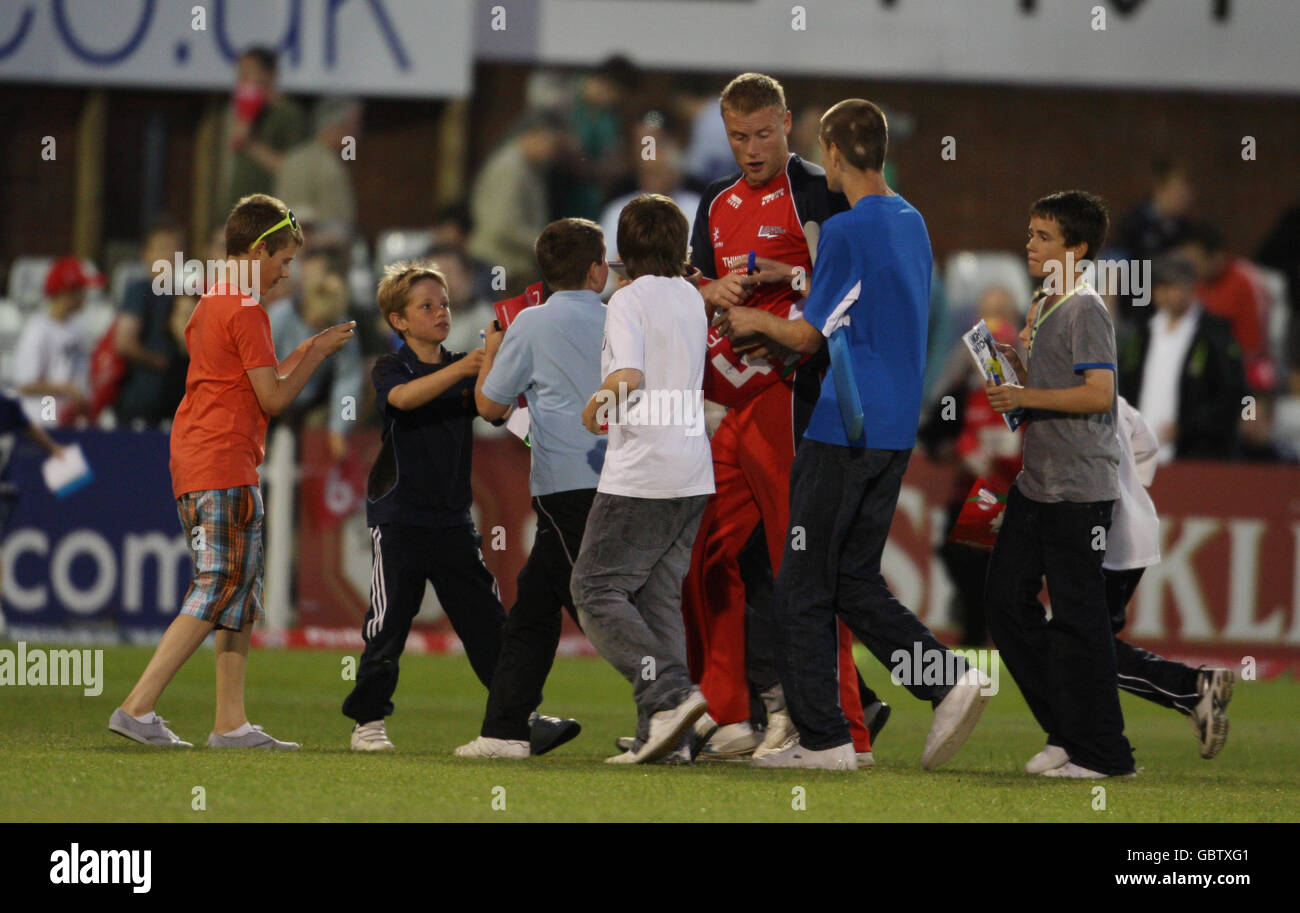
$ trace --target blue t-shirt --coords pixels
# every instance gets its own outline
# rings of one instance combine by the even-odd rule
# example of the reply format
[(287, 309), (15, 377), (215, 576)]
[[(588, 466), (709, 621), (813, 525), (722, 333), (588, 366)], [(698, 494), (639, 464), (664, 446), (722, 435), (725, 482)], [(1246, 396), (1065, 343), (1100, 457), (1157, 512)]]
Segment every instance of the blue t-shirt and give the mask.
[(829, 218), (822, 227), (809, 295), (801, 316), (828, 338), (839, 326), (846, 326), (853, 373), (863, 408), (865, 440), (848, 441), (831, 370), (827, 372), (805, 436), (824, 443), (892, 450), (909, 449), (915, 445), (923, 390), (932, 256), (927, 230), (920, 214), (901, 196), (870, 195), (860, 199), (852, 209)]
[(511, 404), (520, 393), (527, 401), (532, 462), (529, 489), (534, 496), (572, 490), (597, 488), (608, 438), (591, 434), (581, 423), (583, 408), (602, 383), (601, 358), (606, 310), (595, 291), (556, 291), (542, 305), (523, 309), (508, 328), (483, 387), (483, 394), (499, 404)]

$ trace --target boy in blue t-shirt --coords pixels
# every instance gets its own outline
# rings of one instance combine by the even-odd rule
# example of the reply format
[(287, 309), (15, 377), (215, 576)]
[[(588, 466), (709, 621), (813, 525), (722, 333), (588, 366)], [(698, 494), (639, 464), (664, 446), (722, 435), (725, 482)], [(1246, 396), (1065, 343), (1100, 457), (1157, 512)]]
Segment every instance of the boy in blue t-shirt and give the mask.
[(753, 308), (730, 308), (721, 320), (725, 333), (742, 342), (759, 336), (802, 353), (812, 353), (831, 340), (831, 367), (794, 461), (790, 485), (790, 529), (774, 596), (774, 616), (786, 649), (778, 657), (787, 703), (801, 740), (785, 751), (753, 761), (756, 766), (854, 770), (859, 763), (838, 697), (836, 617), (840, 617), (880, 660), (910, 681), (920, 681), (923, 669), (899, 670), (899, 657), (951, 671), (950, 689), (938, 703), (922, 757), (925, 769), (938, 767), (954, 755), (976, 724), (991, 691), (987, 679), (940, 643), (919, 619), (893, 596), (880, 573), (881, 557), (918, 427), (924, 369), (932, 255), (921, 214), (888, 187), (882, 175), (888, 131), (883, 112), (868, 100), (850, 99), (836, 104), (822, 117), (820, 137), (829, 189), (846, 193), (852, 208), (827, 220), (821, 232), (810, 292), (800, 320), (783, 320)]

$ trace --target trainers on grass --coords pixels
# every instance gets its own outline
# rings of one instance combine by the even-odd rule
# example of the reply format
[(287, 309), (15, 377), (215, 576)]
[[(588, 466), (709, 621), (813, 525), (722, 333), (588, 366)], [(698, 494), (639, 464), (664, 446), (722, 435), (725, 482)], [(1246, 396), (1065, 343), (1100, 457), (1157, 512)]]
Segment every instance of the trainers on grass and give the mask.
[(454, 751), (455, 756), (465, 758), (496, 759), (524, 759), (530, 756), (529, 742), (522, 740), (506, 740), (479, 736), (469, 743), (458, 747)]
[(276, 750), (299, 750), (301, 746), (299, 743), (278, 740), (266, 733), (260, 725), (250, 724), (250, 730), (239, 736), (224, 735), (214, 732), (210, 734), (207, 744), (208, 748), (234, 748)]
[(378, 751), (392, 751), (396, 748), (387, 735), (384, 719), (380, 719), (363, 724), (357, 724), (352, 731), (350, 745), (351, 750), (371, 752)]
[(182, 740), (166, 726), (166, 721), (151, 711), (149, 722), (141, 722), (118, 707), (111, 716), (108, 727), (111, 731), (142, 744), (158, 747), (193, 748), (193, 744)]

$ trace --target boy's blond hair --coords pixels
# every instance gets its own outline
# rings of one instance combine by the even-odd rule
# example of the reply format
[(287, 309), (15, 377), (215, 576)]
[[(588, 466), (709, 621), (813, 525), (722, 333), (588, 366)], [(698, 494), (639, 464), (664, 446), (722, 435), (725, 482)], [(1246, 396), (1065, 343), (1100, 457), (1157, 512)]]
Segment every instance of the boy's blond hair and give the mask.
[(377, 303), (386, 323), (404, 339), (404, 333), (394, 327), (391, 320), (391, 314), (402, 314), (409, 301), (410, 292), (414, 284), (425, 279), (431, 279), (437, 282), (449, 293), (449, 288), (445, 276), (432, 261), (422, 260), (400, 260), (386, 267), (377, 288)]

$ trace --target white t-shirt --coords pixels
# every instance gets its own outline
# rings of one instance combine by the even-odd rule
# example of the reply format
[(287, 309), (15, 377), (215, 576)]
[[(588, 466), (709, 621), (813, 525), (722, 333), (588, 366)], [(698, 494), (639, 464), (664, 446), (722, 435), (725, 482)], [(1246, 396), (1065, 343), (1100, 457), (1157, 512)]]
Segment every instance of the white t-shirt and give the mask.
[(1103, 568), (1114, 571), (1149, 567), (1159, 562), (1159, 519), (1154, 505), (1146, 489), (1154, 478), (1160, 445), (1155, 434), (1142, 415), (1122, 397), (1118, 397), (1118, 414), (1117, 429), (1121, 450), (1119, 470), (1120, 498), (1115, 500)]
[[(1158, 430), (1177, 422), (1179, 387), (1184, 364), (1200, 318), (1200, 308), (1195, 304), (1172, 326), (1167, 312), (1160, 311), (1151, 317), (1150, 336), (1144, 367), (1139, 407), (1152, 429)], [(1167, 463), (1175, 457), (1175, 440), (1161, 441), (1158, 462)]]
[[(18, 388), (38, 382), (76, 385), (85, 394), (87, 388), (90, 347), (80, 315), (75, 315), (61, 322), (55, 320), (44, 310), (29, 316), (18, 339), (14, 354), (12, 384)], [(42, 421), (41, 408), (42, 395), (26, 395), (21, 398), (24, 409), (32, 423), (53, 424)], [(56, 397), (56, 410), (61, 413), (66, 404), (63, 397)]]
[(597, 492), (629, 497), (665, 499), (714, 493), (711, 452), (704, 425), (702, 384), (707, 346), (708, 325), (703, 301), (697, 289), (684, 279), (644, 275), (616, 292), (608, 303), (601, 367), (602, 379), (621, 369), (637, 369), (645, 375), (642, 387), (628, 396), (626, 407), (609, 418), (609, 442)]

